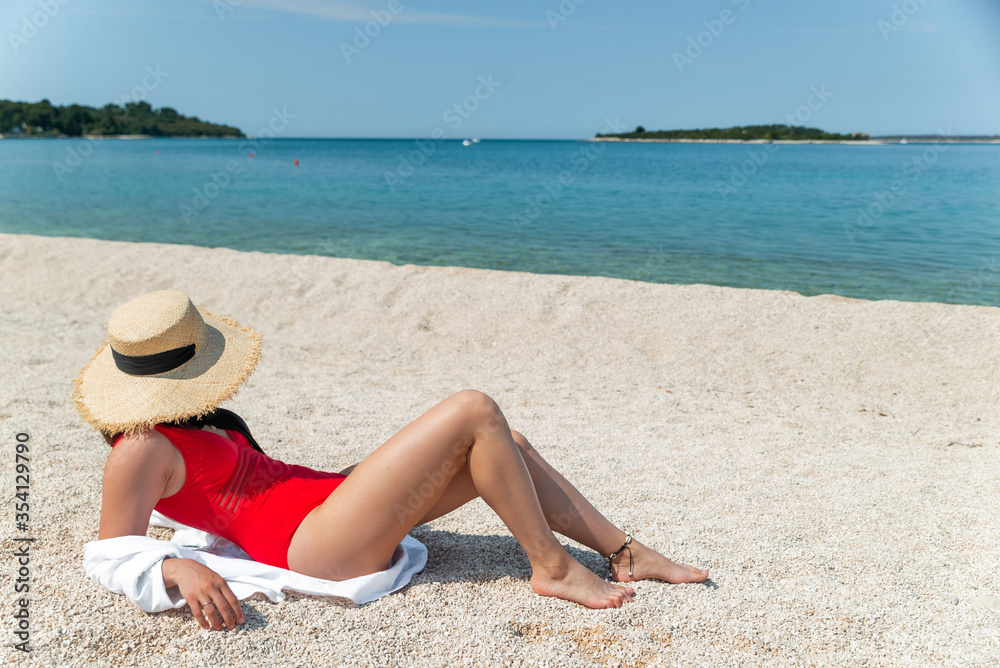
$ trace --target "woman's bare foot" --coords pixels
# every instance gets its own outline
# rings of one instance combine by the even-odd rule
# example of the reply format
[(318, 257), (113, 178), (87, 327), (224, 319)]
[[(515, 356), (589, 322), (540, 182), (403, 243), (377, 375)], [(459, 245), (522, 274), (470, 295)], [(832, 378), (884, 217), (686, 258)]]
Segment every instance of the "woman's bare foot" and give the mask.
[(673, 562), (657, 552), (641, 544), (633, 538), (628, 546), (631, 550), (631, 562), (632, 578), (629, 577), (629, 550), (622, 550), (620, 554), (616, 556), (612, 563), (611, 572), (612, 579), (618, 582), (632, 582), (645, 579), (657, 579), (676, 584), (685, 583), (701, 582), (707, 579), (709, 575), (709, 571)]
[(575, 560), (567, 553), (563, 562), (553, 567), (539, 568), (533, 567), (531, 582), (532, 589), (540, 595), (556, 597), (575, 602), (594, 609), (621, 607), (622, 603), (632, 600), (633, 589), (616, 585), (604, 580)]

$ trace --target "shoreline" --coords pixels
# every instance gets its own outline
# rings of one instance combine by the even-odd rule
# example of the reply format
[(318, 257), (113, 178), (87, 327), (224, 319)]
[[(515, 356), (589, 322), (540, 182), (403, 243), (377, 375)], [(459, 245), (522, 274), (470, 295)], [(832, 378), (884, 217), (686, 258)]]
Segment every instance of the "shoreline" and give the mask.
[(885, 302), (940, 304), (959, 306), (981, 306), (1000, 309), (1000, 303), (964, 302), (948, 302), (952, 295), (910, 294), (846, 294), (838, 292), (816, 292), (799, 287), (764, 285), (743, 285), (721, 282), (715, 283), (692, 279), (686, 282), (678, 278), (671, 281), (659, 281), (633, 276), (606, 274), (590, 274), (540, 271), (536, 268), (503, 268), (454, 264), (425, 264), (417, 262), (404, 262), (367, 257), (354, 257), (343, 255), (326, 255), (313, 252), (291, 252), (279, 249), (240, 249), (227, 246), (210, 246), (181, 241), (167, 241), (161, 242), (112, 239), (88, 236), (44, 235), (31, 232), (10, 232), (0, 231), (0, 239), (5, 235), (15, 237), (23, 236), (44, 239), (87, 240), (110, 243), (135, 244), (148, 244), (184, 248), (219, 249), (242, 253), (259, 253), (266, 256), (320, 258), (361, 262), (385, 263), (397, 267), (407, 266), (425, 269), (443, 269), (475, 271), (491, 271), (530, 276), (552, 276), (572, 279), (579, 278), (595, 278), (650, 285), (687, 286), (702, 286), (738, 290), (757, 290), (798, 295), (805, 298), (826, 297), (876, 303)]
[[(1000, 534), (982, 509), (1000, 504), (1000, 308), (854, 299), (765, 290), (643, 283), (621, 279), (415, 265), (165, 244), (0, 233), (0, 374), (0, 408), (13, 432), (31, 434), (31, 642), (36, 660), (63, 665), (162, 665), (166, 661), (266, 665), (279, 656), (287, 665), (705, 665), (854, 665), (993, 664), (1000, 658), (995, 622), (1000, 610)], [(183, 290), (202, 308), (255, 328), (263, 335), (262, 361), (238, 395), (223, 405), (244, 416), (264, 450), (278, 460), (335, 471), (358, 461), (437, 402), (460, 389), (477, 388), (495, 399), (509, 422), (612, 521), (674, 560), (711, 569), (710, 585), (635, 584), (636, 600), (620, 609), (593, 610), (531, 593), (527, 560), (500, 520), (479, 500), (410, 533), (429, 548), (428, 566), (402, 591), (363, 606), (296, 594), (277, 604), (259, 595), (242, 601), (247, 623), (232, 633), (208, 635), (195, 624), (187, 608), (148, 615), (87, 579), (82, 570), (83, 544), (96, 538), (107, 444), (78, 417), (71, 400), (72, 379), (106, 337), (105, 322), (115, 307), (142, 293), (161, 289)], [(572, 556), (605, 577), (606, 559), (562, 537)], [(13, 456), (4, 467), (13, 480)]]
[[(758, 139), (743, 140), (729, 139), (689, 139), (683, 138), (667, 139), (603, 137), (593, 137), (582, 139), (520, 139), (504, 138), (484, 139), (480, 141), (499, 142), (540, 141), (650, 143), (749, 144), (802, 145), (814, 144), (874, 146), (902, 144), (898, 139), (840, 140), (780, 140)], [(68, 139), (101, 140), (202, 139), (243, 140), (252, 139), (252, 137), (217, 136), (175, 136), (131, 135), (83, 135), (77, 136), (63, 135), (42, 137), (6, 134), (0, 133), (0, 140), (64, 140)], [(933, 139), (907, 138), (906, 144), (1000, 144), (1000, 138), (989, 139), (937, 138)], [(360, 141), (409, 141), (422, 140), (431, 138), (326, 137), (280, 137), (275, 139), (280, 141), (299, 140)], [(462, 142), (462, 138), (452, 138), (444, 141)]]

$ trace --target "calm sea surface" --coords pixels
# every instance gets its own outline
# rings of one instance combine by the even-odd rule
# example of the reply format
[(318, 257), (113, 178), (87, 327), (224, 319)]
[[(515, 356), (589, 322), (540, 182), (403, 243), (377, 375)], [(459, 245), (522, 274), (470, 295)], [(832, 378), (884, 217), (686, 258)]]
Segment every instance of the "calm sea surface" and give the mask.
[(872, 146), (628, 144), (558, 141), (485, 141), (465, 146), (459, 141), (277, 139), (269, 141), (195, 140), (90, 141), (78, 140), (0, 140), (0, 232), (175, 243), (265, 251), (536, 272), (610, 276), (646, 281), (794, 290), (807, 295), (831, 293), (864, 298), (1000, 305), (1000, 145), (906, 145)]

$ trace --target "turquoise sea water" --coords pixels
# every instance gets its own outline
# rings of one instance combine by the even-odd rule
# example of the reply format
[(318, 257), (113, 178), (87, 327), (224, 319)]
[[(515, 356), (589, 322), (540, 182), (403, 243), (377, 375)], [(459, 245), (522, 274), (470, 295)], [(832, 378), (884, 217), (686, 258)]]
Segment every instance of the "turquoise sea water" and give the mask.
[(852, 297), (1000, 305), (1000, 145), (891, 145), (885, 146), (791, 145), (631, 144), (555, 141), (485, 141), (464, 147), (460, 141), (278, 139), (266, 141), (159, 139), (128, 141), (0, 140), (0, 232), (179, 243), (230, 248), (536, 272), (610, 276), (646, 281), (794, 290), (806, 294), (834, 293)]

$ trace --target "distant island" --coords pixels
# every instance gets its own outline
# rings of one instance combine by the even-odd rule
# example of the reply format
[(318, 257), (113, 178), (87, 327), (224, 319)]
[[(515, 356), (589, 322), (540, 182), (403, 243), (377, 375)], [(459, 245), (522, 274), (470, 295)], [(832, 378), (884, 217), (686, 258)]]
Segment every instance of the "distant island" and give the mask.
[(109, 104), (99, 109), (80, 105), (56, 106), (44, 99), (37, 103), (0, 100), (0, 138), (75, 137), (89, 135), (106, 136), (179, 137), (222, 137), (241, 138), (245, 136), (238, 128), (210, 123), (194, 117), (185, 117), (169, 106), (155, 109), (145, 101), (130, 102), (123, 105)]
[(721, 129), (717, 128), (688, 130), (648, 131), (640, 125), (633, 132), (612, 134), (597, 134), (595, 139), (616, 140), (702, 141), (865, 141), (869, 138), (867, 134), (859, 132), (849, 135), (826, 132), (816, 128), (782, 125), (755, 125), (753, 126), (739, 126)]
[(610, 134), (598, 134), (591, 141), (707, 143), (807, 143), (871, 145), (900, 144), (959, 143), (1000, 144), (1000, 136), (969, 135), (965, 136), (945, 134), (925, 135), (891, 135), (871, 137), (865, 133), (857, 132), (849, 135), (826, 132), (816, 128), (782, 125), (756, 125), (724, 128), (658, 131), (647, 131), (640, 125), (633, 132)]

